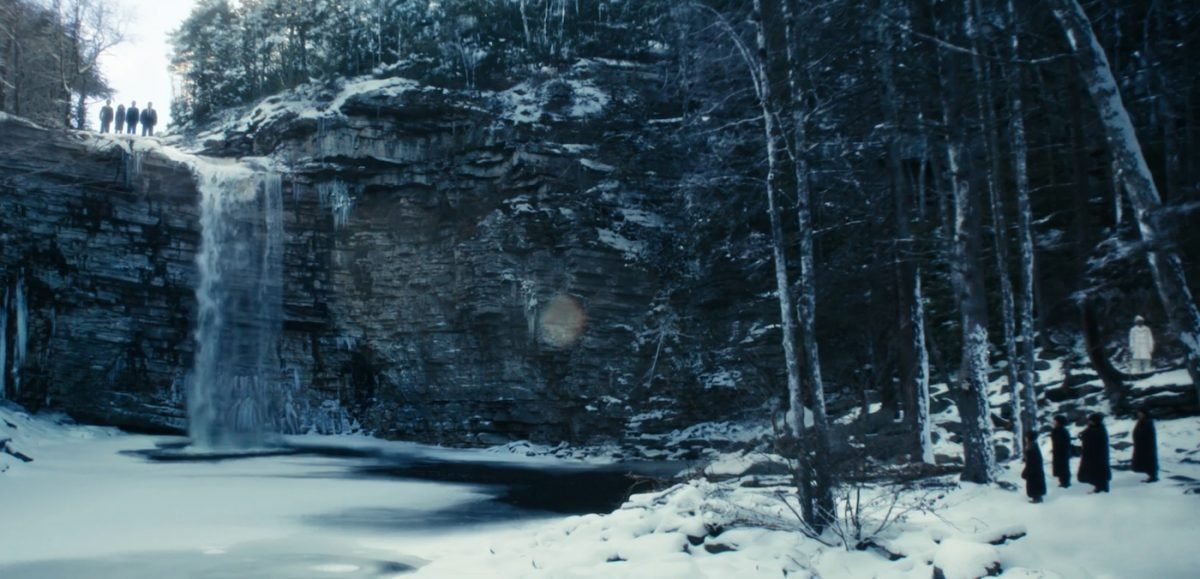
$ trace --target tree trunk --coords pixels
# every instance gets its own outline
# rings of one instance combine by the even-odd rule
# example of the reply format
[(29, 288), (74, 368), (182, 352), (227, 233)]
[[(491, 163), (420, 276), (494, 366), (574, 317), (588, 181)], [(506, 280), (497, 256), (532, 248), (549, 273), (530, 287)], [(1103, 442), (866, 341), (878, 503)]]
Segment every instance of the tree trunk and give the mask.
[[(1010, 393), (1009, 405), (1013, 438), (1013, 459), (1023, 454), (1023, 433), (1020, 388), (1017, 366), (1017, 352), (1015, 322), (1015, 304), (1013, 288), (1009, 271), (1007, 228), (1004, 205), (998, 181), (1001, 173), (1000, 149), (995, 117), (990, 94), (992, 78), (990, 64), (983, 63), (980, 55), (982, 48), (977, 35), (967, 31), (973, 47), (971, 66), (976, 85), (975, 96), (990, 168), (986, 178), (992, 225), (993, 253), (1001, 299), (1002, 335), (1006, 362), (1005, 373)], [(965, 26), (970, 27), (976, 18), (980, 17), (976, 2), (972, 0), (964, 0)]]
[(1125, 380), (1126, 375), (1114, 367), (1104, 347), (1103, 333), (1099, 321), (1099, 315), (1096, 311), (1096, 307), (1092, 299), (1086, 297), (1080, 305), (1082, 322), (1084, 333), (1084, 342), (1089, 361), (1101, 380), (1112, 411), (1116, 415), (1125, 415), (1129, 413), (1128, 401), (1129, 387)]
[(81, 77), (75, 107), (75, 116), (76, 124), (75, 128), (79, 130), (86, 130), (88, 121), (88, 113), (87, 98), (91, 90), (86, 77)]
[[(956, 388), (959, 411), (963, 426), (964, 467), (961, 477), (964, 481), (986, 484), (995, 481), (995, 455), (987, 394), (987, 370), (989, 351), (986, 321), (986, 296), (979, 261), (981, 237), (977, 196), (969, 177), (964, 153), (966, 137), (961, 119), (963, 115), (956, 83), (943, 48), (938, 47), (938, 75), (941, 94), (946, 163), (950, 178), (954, 209), (952, 279), (960, 309), (962, 338), (960, 371)], [(951, 38), (942, 25), (946, 18), (939, 18), (938, 27), (941, 38)], [(935, 2), (935, 12), (939, 6), (947, 2)]]
[[(1017, 195), (1017, 219), (1020, 260), (1019, 340), (1021, 348), (1021, 370), (1023, 423), (1036, 432), (1038, 421), (1035, 363), (1034, 288), (1035, 272), (1035, 251), (1032, 233), (1032, 212), (1027, 164), (1028, 155), (1021, 92), (1022, 83), (1018, 67), (1009, 65), (1007, 79), (1009, 111), (1011, 116), (1009, 130), (1014, 182)], [(1019, 38), (1016, 13), (1013, 0), (1005, 0), (1010, 34), (1009, 55), (1011, 61), (1016, 62), (1019, 57)]]
[(525, 42), (526, 47), (530, 46), (532, 40), (528, 21), (527, 12), (526, 0), (519, 0), (519, 11), (522, 22)]
[[(878, 71), (884, 88), (883, 103), (886, 121), (890, 128), (887, 155), (893, 192), (896, 227), (896, 237), (893, 251), (897, 284), (899, 341), (898, 372), (901, 407), (905, 424), (912, 436), (911, 447), (919, 461), (929, 464), (935, 463), (929, 422), (929, 363), (925, 340), (923, 300), (919, 266), (913, 257), (914, 242), (911, 225), (909, 180), (903, 169), (901, 148), (900, 97), (896, 86), (892, 55), (895, 51), (896, 43), (887, 21), (895, 16), (886, 13), (887, 3), (879, 7), (881, 16), (876, 21), (877, 32), (882, 48), (877, 57)], [(923, 186), (923, 179), (920, 175), (918, 179)]]
[(1080, 289), (1086, 289), (1089, 275), (1089, 259), (1093, 248), (1091, 214), (1091, 191), (1087, 169), (1088, 160), (1086, 151), (1087, 139), (1083, 110), (1086, 105), (1082, 95), (1072, 84), (1068, 83), (1071, 98), (1067, 118), (1069, 122), (1069, 135), (1072, 188), (1072, 199), (1074, 214), (1072, 224), (1075, 241), (1074, 256), (1076, 273), (1075, 279), (1079, 280)]
[(1079, 64), (1081, 77), (1098, 110), (1101, 122), (1135, 214), (1142, 240), (1148, 248), (1148, 261), (1161, 301), (1176, 335), (1183, 344), (1187, 354), (1187, 370), (1200, 397), (1200, 313), (1189, 289), (1180, 258), (1160, 232), (1156, 214), (1161, 206), (1161, 198), (1143, 154), (1134, 128), (1103, 50), (1082, 7), (1077, 0), (1049, 0)]
[(807, 113), (800, 81), (799, 37), (797, 28), (795, 0), (781, 0), (784, 21), (788, 80), (791, 96), (788, 106), (791, 119), (794, 182), (799, 228), (800, 264), (798, 306), (799, 334), (805, 374), (813, 415), (813, 443), (812, 456), (808, 463), (813, 484), (810, 496), (814, 516), (810, 524), (818, 533), (836, 518), (833, 490), (829, 429), (815, 326), (816, 305), (815, 296), (815, 271), (809, 171), (806, 156), (807, 139), (805, 126)]

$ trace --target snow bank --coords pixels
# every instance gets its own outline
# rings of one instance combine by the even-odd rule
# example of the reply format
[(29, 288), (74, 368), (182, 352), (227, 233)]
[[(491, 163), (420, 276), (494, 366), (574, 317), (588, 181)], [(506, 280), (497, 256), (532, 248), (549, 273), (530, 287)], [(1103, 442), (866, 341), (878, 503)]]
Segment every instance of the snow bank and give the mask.
[[(110, 428), (77, 425), (68, 416), (61, 414), (46, 414), (34, 416), (15, 404), (0, 400), (0, 441), (7, 441), (8, 447), (14, 452), (18, 452), (37, 461), (43, 449), (53, 446), (78, 441), (117, 436), (120, 431)], [(0, 473), (29, 464), (8, 453), (0, 452)]]
[(716, 520), (711, 485), (699, 482), (677, 486), (659, 493), (634, 496), (625, 506), (610, 515), (573, 517), (545, 525), (525, 534), (505, 534), (485, 543), (467, 547), (455, 556), (438, 558), (416, 573), (416, 577), (516, 577), (695, 578), (762, 577), (810, 577), (796, 558), (807, 541), (795, 533), (749, 528), (731, 530), (712, 538), (710, 526)]
[[(498, 107), (501, 118), (516, 124), (536, 124), (548, 118), (582, 119), (596, 116), (603, 112), (611, 100), (611, 96), (587, 78), (556, 78), (545, 82), (525, 81), (505, 90), (490, 95)], [(580, 69), (573, 69), (570, 74)]]
[(978, 543), (956, 538), (952, 538), (943, 542), (936, 552), (933, 563), (935, 567), (941, 569), (946, 579), (975, 579), (994, 574), (999, 556), (997, 549), (991, 545)]
[(1192, 381), (1185, 368), (1180, 368), (1175, 370), (1160, 372), (1144, 379), (1134, 381), (1130, 384), (1135, 388), (1146, 388), (1177, 385), (1191, 385)]

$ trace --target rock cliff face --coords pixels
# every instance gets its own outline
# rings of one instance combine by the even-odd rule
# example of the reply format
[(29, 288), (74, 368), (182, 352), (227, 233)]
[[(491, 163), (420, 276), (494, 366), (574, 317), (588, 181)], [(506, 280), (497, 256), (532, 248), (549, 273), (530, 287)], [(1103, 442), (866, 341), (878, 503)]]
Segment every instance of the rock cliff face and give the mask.
[[(284, 177), (283, 333), (278, 347), (280, 412), (294, 417), (284, 428), (328, 432), (360, 427), (383, 436), (458, 444), (486, 444), (518, 439), (579, 441), (621, 436), (630, 426), (659, 427), (728, 415), (762, 400), (732, 385), (775, 361), (775, 348), (748, 320), (769, 318), (768, 282), (727, 267), (720, 269), (698, 240), (687, 238), (674, 185), (682, 171), (659, 128), (644, 121), (654, 108), (646, 70), (592, 63), (558, 80), (528, 83), (498, 95), (459, 95), (395, 79), (306, 88), (267, 102), (202, 143), (203, 155), (257, 158)], [(5, 232), (0, 275), (10, 293), (23, 282), (28, 299), (27, 356), (15, 362), (16, 314), (11, 297), (7, 306), (9, 396), (102, 422), (177, 428), (182, 425), (182, 390), (192, 363), (199, 196), (187, 169), (158, 153), (134, 156), (100, 140), (48, 133), (7, 121), (0, 142), (0, 219)]]
[(128, 426), (178, 428), (182, 426), (182, 380), (190, 362), (192, 343), (189, 331), (193, 298), (194, 257), (199, 239), (196, 190), (188, 171), (162, 158), (128, 154), (128, 143), (69, 133), (52, 133), (12, 119), (0, 119), (0, 307), (0, 335), (0, 382), (7, 397), (37, 407), (61, 408), (81, 419)]

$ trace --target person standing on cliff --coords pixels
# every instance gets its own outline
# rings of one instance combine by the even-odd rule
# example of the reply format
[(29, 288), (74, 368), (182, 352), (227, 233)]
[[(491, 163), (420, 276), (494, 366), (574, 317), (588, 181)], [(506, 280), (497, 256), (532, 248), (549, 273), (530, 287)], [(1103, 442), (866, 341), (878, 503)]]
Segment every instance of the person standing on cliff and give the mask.
[(153, 136), (154, 132), (154, 128), (157, 122), (157, 113), (153, 108), (153, 103), (148, 101), (146, 108), (141, 111), (140, 121), (142, 125), (142, 136)]
[(126, 116), (125, 106), (123, 104), (119, 104), (115, 113), (115, 134), (121, 134), (124, 132), (124, 128)]
[(100, 133), (108, 133), (114, 117), (114, 112), (111, 106), (111, 99), (107, 99), (100, 111)]
[(136, 101), (132, 101), (126, 112), (126, 129), (128, 134), (135, 135), (140, 116), (140, 112), (136, 105)]
[(1130, 330), (1129, 339), (1129, 346), (1131, 354), (1131, 373), (1138, 374), (1148, 373), (1153, 370), (1152, 357), (1154, 342), (1152, 331), (1145, 324), (1144, 318), (1140, 315), (1135, 317), (1135, 326)]

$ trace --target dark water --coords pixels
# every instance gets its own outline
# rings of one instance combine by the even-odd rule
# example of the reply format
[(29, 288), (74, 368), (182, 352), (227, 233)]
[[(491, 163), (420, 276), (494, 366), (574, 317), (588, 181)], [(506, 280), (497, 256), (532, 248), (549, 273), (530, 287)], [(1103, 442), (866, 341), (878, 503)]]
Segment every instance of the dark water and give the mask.
[(436, 461), (426, 459), (404, 464), (379, 464), (361, 467), (356, 470), (362, 476), (382, 477), (490, 485), (498, 488), (499, 493), (495, 500), (514, 509), (564, 514), (581, 514), (610, 512), (618, 507), (633, 493), (650, 491), (663, 484), (666, 476), (664, 465), (652, 464), (573, 468), (540, 468), (492, 463)]
[[(610, 512), (620, 506), (631, 494), (651, 491), (666, 485), (674, 474), (681, 470), (681, 465), (667, 462), (633, 462), (614, 465), (554, 464), (537, 464), (490, 461), (478, 455), (468, 455), (456, 460), (429, 457), (417, 451), (403, 451), (307, 444), (287, 444), (251, 451), (192, 452), (183, 443), (163, 445), (155, 449), (131, 452), (150, 461), (211, 462), (282, 456), (310, 456), (347, 459), (347, 468), (342, 476), (399, 479), (481, 485), (494, 493), (494, 504), (472, 506), (475, 511), (457, 516), (447, 513), (446, 520), (436, 522), (437, 526), (445, 526), (457, 519), (469, 524), (548, 514), (582, 514)], [(402, 527), (407, 517), (398, 511), (395, 524)]]

